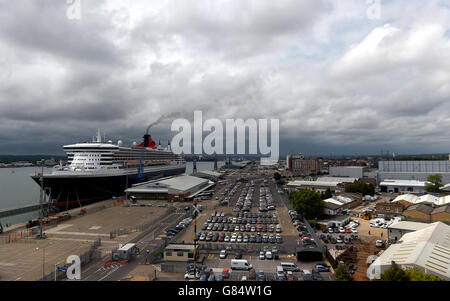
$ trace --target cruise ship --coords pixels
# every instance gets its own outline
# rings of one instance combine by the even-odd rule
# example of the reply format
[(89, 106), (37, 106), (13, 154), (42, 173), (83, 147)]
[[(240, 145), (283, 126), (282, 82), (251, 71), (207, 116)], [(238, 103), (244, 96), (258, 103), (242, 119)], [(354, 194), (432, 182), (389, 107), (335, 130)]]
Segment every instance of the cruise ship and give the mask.
[[(181, 156), (173, 153), (170, 148), (170, 142), (165, 149), (154, 142), (149, 134), (144, 135), (142, 144), (133, 143), (132, 147), (125, 147), (120, 140), (115, 144), (110, 141), (104, 142), (99, 131), (90, 142), (65, 145), (64, 149), (68, 158), (67, 165), (56, 165), (50, 173), (42, 175), (44, 192), (59, 211), (79, 207), (91, 203), (123, 195), (124, 190), (133, 184), (153, 179), (185, 173), (186, 163)], [(36, 173), (30, 176), (41, 186), (41, 173)]]

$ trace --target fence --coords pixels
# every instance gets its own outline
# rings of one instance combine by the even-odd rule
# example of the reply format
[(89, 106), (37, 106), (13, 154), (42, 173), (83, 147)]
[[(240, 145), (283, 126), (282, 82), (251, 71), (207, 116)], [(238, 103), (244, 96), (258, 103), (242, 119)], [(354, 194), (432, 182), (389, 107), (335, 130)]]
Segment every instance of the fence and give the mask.
[[(93, 244), (90, 249), (90, 250), (80, 255), (80, 263), (81, 267), (83, 267), (94, 259), (98, 259), (101, 257), (101, 253), (97, 249), (97, 247), (101, 245), (101, 238), (98, 238)], [(50, 273), (39, 279), (37, 280), (40, 281), (59, 281), (63, 280), (67, 278), (66, 272), (64, 272), (59, 270), (55, 270)], [(64, 264), (63, 268), (66, 270), (70, 267), (70, 264)]]
[(23, 241), (28, 240), (33, 237), (34, 234), (37, 234), (32, 230), (34, 229), (24, 229), (26, 230), (16, 231), (18, 232), (9, 233), (0, 237), (0, 244), (5, 244)]

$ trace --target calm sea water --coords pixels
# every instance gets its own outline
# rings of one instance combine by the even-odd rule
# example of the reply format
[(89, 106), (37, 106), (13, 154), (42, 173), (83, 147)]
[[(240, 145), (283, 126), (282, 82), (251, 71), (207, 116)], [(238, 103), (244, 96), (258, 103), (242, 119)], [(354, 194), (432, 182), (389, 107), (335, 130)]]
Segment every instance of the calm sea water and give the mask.
[[(0, 168), (0, 209), (9, 208), (39, 203), (40, 191), (39, 185), (31, 179), (30, 175), (41, 171), (41, 168), (37, 167), (31, 167), (27, 168)], [(38, 217), (37, 211), (24, 214), (0, 219), (0, 221), (3, 225), (10, 224), (8, 225), (24, 222)], [(197, 162), (197, 171), (208, 170), (213, 170), (214, 166), (214, 162)], [(187, 162), (186, 173), (192, 173), (193, 167), (192, 162)], [(218, 167), (224, 166), (224, 162), (218, 162)], [(51, 168), (45, 168), (44, 172), (51, 172)]]

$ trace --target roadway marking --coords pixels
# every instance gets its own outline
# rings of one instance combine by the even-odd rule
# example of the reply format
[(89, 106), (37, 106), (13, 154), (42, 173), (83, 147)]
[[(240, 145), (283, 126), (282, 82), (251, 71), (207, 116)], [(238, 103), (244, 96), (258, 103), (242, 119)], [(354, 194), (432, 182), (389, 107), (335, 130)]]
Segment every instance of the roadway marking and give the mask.
[[(88, 236), (96, 236), (110, 237), (110, 234), (97, 233), (93, 233), (75, 232), (67, 232), (63, 231), (53, 232), (46, 231), (46, 233), (56, 234), (65, 235), (71, 235)], [(125, 235), (120, 235), (123, 236), (127, 236)]]
[(120, 268), (120, 266), (118, 266), (114, 269), (113, 269), (110, 271), (103, 277), (99, 279), (98, 280), (98, 281), (102, 281), (103, 280), (112, 274)]
[(54, 233), (59, 231), (70, 227), (74, 225), (72, 224), (65, 224), (63, 225), (59, 225), (51, 229), (46, 230), (45, 232), (48, 233)]
[(88, 229), (90, 230), (97, 230), (103, 227), (99, 226), (93, 226)]
[(0, 262), (0, 266), (8, 267), (17, 266), (15, 265), (17, 264), (13, 263)]
[[(51, 237), (47, 239), (59, 241), (71, 241), (88, 242), (95, 242), (96, 240), (79, 239), (71, 238), (61, 238)], [(114, 241), (106, 241), (102, 240), (101, 244), (105, 243), (116, 244), (118, 243)]]

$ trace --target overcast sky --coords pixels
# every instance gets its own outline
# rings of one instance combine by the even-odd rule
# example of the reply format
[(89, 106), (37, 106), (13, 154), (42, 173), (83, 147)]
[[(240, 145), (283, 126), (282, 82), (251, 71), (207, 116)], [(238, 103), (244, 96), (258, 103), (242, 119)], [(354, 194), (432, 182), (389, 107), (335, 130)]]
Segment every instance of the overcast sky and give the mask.
[[(380, 15), (364, 0), (211, 0), (155, 1), (81, 0), (81, 19), (75, 19), (65, 0), (0, 0), (0, 154), (61, 154), (63, 144), (91, 140), (98, 127), (112, 140), (122, 139), (127, 144), (143, 136), (148, 124), (165, 114), (180, 112), (192, 119), (194, 110), (202, 110), (205, 118), (276, 118), (280, 120), (280, 153), (302, 152), (308, 155), (349, 154), (379, 154), (381, 149), (404, 153), (450, 152), (449, 130), (450, 126), (450, 6), (447, 0), (439, 1), (408, 0), (382, 1)], [(152, 136), (165, 142), (172, 138), (169, 120), (152, 128)]]

